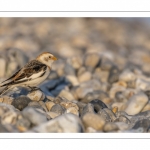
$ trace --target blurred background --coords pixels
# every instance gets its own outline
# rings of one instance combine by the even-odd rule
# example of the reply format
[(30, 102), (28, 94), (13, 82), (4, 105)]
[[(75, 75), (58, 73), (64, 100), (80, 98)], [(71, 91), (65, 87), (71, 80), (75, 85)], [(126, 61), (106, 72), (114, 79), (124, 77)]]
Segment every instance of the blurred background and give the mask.
[[(98, 88), (93, 87), (92, 91), (99, 89), (103, 91), (108, 92), (112, 84), (118, 81), (120, 72), (127, 68), (132, 71), (141, 72), (148, 77), (150, 74), (150, 23), (149, 18), (0, 18), (0, 77), (1, 81), (5, 78), (11, 75), (18, 69), (26, 64), (29, 60), (33, 59), (42, 52), (46, 51), (56, 55), (59, 59), (53, 66), (53, 70), (48, 79), (59, 79), (48, 87), (53, 96), (57, 96), (59, 92), (67, 86), (72, 92), (73, 98), (70, 99), (82, 99), (89, 91), (87, 91), (79, 96), (75, 96), (74, 88), (82, 83), (96, 79), (99, 83)], [(64, 82), (64, 77), (68, 79), (72, 86), (68, 86), (66, 79)], [(112, 69), (114, 66), (117, 71), (116, 72)], [(87, 84), (85, 88), (88, 88)]]

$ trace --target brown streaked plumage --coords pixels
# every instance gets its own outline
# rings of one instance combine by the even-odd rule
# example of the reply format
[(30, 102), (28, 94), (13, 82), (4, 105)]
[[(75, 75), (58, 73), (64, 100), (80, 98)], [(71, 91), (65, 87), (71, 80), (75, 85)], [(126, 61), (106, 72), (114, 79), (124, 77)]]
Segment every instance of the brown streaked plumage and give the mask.
[(23, 86), (34, 87), (43, 82), (48, 76), (50, 72), (52, 64), (57, 58), (51, 54), (47, 52), (43, 52), (45, 53), (40, 54), (36, 59), (31, 61), (24, 66), (24, 67), (20, 69), (14, 74), (12, 76), (1, 83), (0, 87), (2, 87), (6, 86), (2, 92), (1, 91), (0, 95), (4, 94), (7, 90), (14, 87), (15, 86)]

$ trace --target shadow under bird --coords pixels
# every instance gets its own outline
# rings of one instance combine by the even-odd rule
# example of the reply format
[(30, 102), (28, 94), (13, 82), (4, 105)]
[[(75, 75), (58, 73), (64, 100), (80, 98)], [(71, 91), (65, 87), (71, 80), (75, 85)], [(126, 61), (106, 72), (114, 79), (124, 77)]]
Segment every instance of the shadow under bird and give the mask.
[(38, 87), (35, 87), (40, 84), (49, 76), (53, 62), (57, 60), (57, 58), (55, 56), (48, 52), (44, 52), (38, 56), (35, 60), (32, 60), (28, 63), (22, 68), (20, 69), (14, 74), (9, 78), (4, 81), (0, 84), (0, 87), (5, 87), (0, 93), (0, 95), (2, 95), (7, 91), (12, 88), (16, 87), (17, 86), (24, 86), (28, 87), (32, 90)]

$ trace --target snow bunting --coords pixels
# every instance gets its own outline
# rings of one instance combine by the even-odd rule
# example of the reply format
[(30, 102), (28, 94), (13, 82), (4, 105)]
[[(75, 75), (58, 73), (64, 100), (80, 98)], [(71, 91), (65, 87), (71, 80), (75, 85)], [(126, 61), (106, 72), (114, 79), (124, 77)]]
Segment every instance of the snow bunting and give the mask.
[(49, 75), (51, 70), (52, 64), (57, 58), (53, 55), (48, 52), (43, 52), (45, 53), (40, 54), (36, 59), (31, 61), (24, 66), (24, 67), (20, 69), (14, 74), (9, 78), (1, 83), (0, 86), (1, 87), (5, 87), (0, 93), (0, 95), (4, 94), (7, 90), (16, 86), (26, 86), (32, 89), (36, 88), (36, 86), (43, 82)]

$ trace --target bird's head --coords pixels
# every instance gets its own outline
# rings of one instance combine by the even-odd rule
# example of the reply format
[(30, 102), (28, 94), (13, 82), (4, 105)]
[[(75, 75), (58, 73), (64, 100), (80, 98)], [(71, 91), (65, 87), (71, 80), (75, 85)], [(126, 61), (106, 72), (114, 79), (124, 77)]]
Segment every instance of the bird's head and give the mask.
[(57, 60), (57, 58), (55, 56), (48, 52), (43, 52), (43, 53), (39, 55), (39, 56), (35, 59), (43, 63), (44, 64), (45, 64), (50, 67), (51, 67), (53, 62)]

